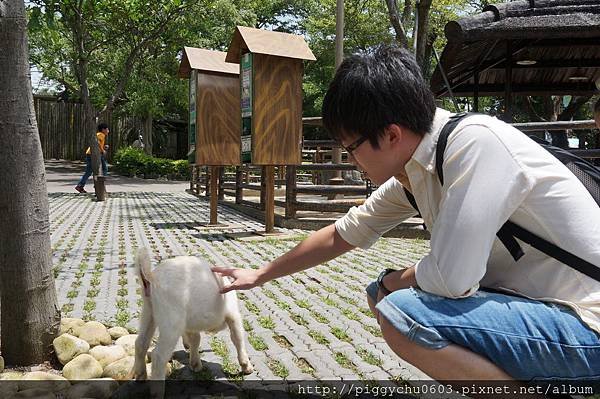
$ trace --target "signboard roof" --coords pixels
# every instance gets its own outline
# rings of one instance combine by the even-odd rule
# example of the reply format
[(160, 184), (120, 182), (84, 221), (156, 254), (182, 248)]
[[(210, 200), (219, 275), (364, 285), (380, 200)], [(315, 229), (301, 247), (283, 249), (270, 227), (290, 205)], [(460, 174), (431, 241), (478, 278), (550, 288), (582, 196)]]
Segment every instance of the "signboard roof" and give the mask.
[(225, 60), (228, 62), (239, 62), (242, 49), (246, 49), (253, 53), (271, 55), (290, 58), (306, 60), (316, 60), (316, 59), (303, 37), (299, 35), (264, 30), (241, 26), (237, 26), (228, 50)]
[(236, 75), (239, 75), (239, 60), (232, 62), (226, 62), (225, 59), (227, 53), (219, 51), (210, 50), (191, 47), (184, 47), (183, 57), (178, 72), (178, 76), (182, 78), (188, 78), (192, 69), (205, 72), (213, 72)]

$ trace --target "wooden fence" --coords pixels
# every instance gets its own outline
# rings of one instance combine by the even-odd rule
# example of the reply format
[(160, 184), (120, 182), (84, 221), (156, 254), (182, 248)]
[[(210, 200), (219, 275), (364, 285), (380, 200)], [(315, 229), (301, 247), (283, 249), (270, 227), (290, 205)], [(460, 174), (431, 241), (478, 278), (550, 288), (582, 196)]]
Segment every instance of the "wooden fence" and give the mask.
[[(34, 105), (44, 159), (84, 160), (85, 151), (88, 146), (85, 136), (83, 104), (78, 102), (58, 102), (56, 97), (48, 96), (34, 96)], [(109, 161), (116, 150), (127, 144), (127, 136), (132, 129), (137, 129), (142, 126), (141, 118), (118, 116), (112, 113), (105, 113), (100, 115), (98, 120), (109, 124), (110, 130), (107, 141), (110, 148), (107, 155)]]

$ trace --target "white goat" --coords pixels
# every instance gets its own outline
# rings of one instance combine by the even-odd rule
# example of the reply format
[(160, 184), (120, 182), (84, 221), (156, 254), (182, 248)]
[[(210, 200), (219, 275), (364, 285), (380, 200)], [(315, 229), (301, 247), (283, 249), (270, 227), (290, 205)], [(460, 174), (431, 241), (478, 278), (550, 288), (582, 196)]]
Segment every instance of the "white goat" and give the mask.
[(152, 353), (151, 380), (164, 380), (166, 372), (166, 364), (170, 359), (179, 337), (183, 337), (184, 343), (190, 350), (190, 367), (195, 371), (202, 370), (202, 363), (199, 357), (200, 332), (217, 332), (229, 326), (231, 339), (237, 350), (239, 363), (243, 372), (248, 374), (253, 372), (253, 367), (249, 360), (245, 347), (242, 320), (239, 312), (238, 301), (235, 290), (221, 295), (220, 290), (223, 286), (223, 277), (212, 272), (209, 264), (201, 259), (190, 256), (180, 256), (163, 261), (152, 272), (149, 251), (142, 247), (137, 254), (135, 262), (143, 292), (143, 307), (139, 332), (135, 345), (135, 361), (132, 372), (134, 378), (141, 380), (147, 379), (145, 357), (157, 326), (159, 331), (159, 337), (155, 348)]

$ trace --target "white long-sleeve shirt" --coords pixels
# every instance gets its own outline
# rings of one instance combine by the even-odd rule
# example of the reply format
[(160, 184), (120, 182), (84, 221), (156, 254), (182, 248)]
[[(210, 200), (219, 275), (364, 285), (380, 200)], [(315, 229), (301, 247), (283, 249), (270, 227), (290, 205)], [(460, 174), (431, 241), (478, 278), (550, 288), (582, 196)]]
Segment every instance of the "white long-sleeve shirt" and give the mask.
[[(449, 298), (459, 298), (471, 295), (481, 286), (503, 290), (538, 300), (561, 303), (573, 308), (592, 329), (600, 333), (600, 283), (519, 241), (525, 255), (515, 262), (508, 251), (496, 237), (496, 233), (507, 219), (591, 263), (600, 267), (600, 208), (580, 181), (557, 159), (518, 130), (492, 117), (480, 115), (471, 116), (463, 120), (449, 137), (443, 161), (444, 187), (440, 184), (435, 165), (436, 144), (441, 129), (451, 115), (448, 111), (437, 109), (432, 130), (424, 136), (405, 168), (416, 202), (431, 236), (430, 252), (415, 265), (416, 280), (419, 287), (425, 291)], [(410, 204), (399, 181), (392, 177), (374, 192), (363, 205), (351, 208), (346, 215), (336, 222), (336, 229), (343, 239), (354, 246), (368, 248), (384, 233), (416, 213)]]

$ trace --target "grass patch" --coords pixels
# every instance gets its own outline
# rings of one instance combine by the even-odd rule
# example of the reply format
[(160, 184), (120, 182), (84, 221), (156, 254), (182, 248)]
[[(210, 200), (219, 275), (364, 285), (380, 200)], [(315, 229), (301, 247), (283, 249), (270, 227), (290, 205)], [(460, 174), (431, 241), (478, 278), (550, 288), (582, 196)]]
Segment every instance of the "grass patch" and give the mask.
[(295, 302), (297, 306), (301, 307), (299, 308), (310, 309), (311, 307), (310, 303), (306, 300), (296, 300)]
[(360, 320), (360, 317), (351, 310), (348, 308), (342, 308), (341, 311), (342, 314), (348, 318), (348, 319), (357, 321)]
[(297, 358), (299, 359), (295, 359), (295, 363), (298, 368), (304, 373), (310, 375), (314, 377), (315, 375), (315, 371), (313, 367), (303, 358)]
[(334, 336), (340, 340), (345, 342), (352, 343), (352, 341), (348, 334), (345, 331), (338, 327), (333, 327), (329, 330)]
[(76, 290), (72, 290), (67, 293), (67, 298), (72, 299), (76, 298), (78, 294), (78, 291)]
[(340, 352), (335, 352), (334, 357), (335, 361), (342, 367), (352, 370), (356, 369), (356, 366), (349, 360), (345, 354)]
[(258, 322), (262, 327), (266, 329), (273, 330), (275, 327), (275, 323), (271, 317), (269, 316), (263, 316), (258, 318)]
[(289, 375), (289, 371), (282, 362), (279, 361), (274, 359), (269, 359), (267, 363), (267, 365), (275, 375), (281, 378), (285, 378)]
[(252, 325), (245, 319), (243, 319), (243, 327), (246, 332), (252, 331), (253, 329)]
[(312, 317), (317, 321), (320, 323), (324, 324), (328, 324), (329, 323), (329, 319), (326, 318), (326, 317), (319, 313), (313, 310), (313, 311), (310, 312)]
[(262, 338), (251, 333), (252, 334), (248, 334), (248, 339), (253, 348), (258, 351), (263, 351), (267, 349), (268, 347)]
[(301, 316), (297, 314), (293, 313), (291, 313), (290, 316), (293, 321), (297, 324), (301, 326), (305, 326), (308, 325), (308, 322)]
[(244, 304), (247, 309), (247, 310), (256, 315), (258, 315), (260, 314), (260, 310), (257, 305), (249, 301), (245, 302), (244, 303)]
[(313, 330), (309, 330), (308, 333), (309, 336), (314, 339), (317, 343), (325, 345), (327, 345), (329, 344), (329, 340), (321, 333), (317, 331)]
[(374, 336), (377, 337), (383, 337), (383, 336), (379, 328), (367, 325), (364, 325), (363, 328), (368, 332)]
[(96, 304), (95, 301), (91, 300), (86, 300), (83, 307), (84, 312), (88, 312), (88, 313), (92, 311), (96, 308)]
[(363, 348), (357, 348), (357, 353), (361, 358), (364, 361), (369, 364), (380, 367), (382, 365), (382, 361), (380, 357), (377, 356)]
[(287, 348), (291, 348), (292, 346), (292, 345), (287, 339), (287, 338), (281, 335), (273, 335), (273, 339), (282, 347)]

